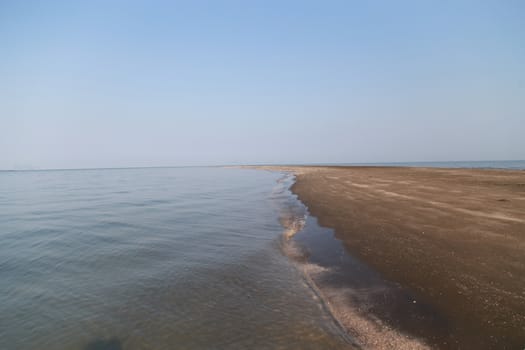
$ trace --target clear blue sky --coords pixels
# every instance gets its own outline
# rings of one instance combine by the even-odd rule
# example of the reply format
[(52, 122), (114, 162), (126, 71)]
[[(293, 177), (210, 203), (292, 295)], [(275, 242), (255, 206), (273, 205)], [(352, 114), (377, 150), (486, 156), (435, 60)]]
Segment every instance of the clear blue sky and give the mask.
[(525, 159), (525, 1), (186, 1), (0, 1), (0, 169), (27, 168), (57, 168), (258, 163), (363, 162)]

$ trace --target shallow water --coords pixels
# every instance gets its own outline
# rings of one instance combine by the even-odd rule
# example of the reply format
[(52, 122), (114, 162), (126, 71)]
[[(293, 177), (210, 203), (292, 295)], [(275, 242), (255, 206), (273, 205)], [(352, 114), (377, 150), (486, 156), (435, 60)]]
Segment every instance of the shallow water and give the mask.
[(348, 343), (296, 268), (282, 252), (283, 229), (279, 221), (300, 219), (303, 213), (292, 208), (295, 200), (286, 189), (290, 180), (278, 181), (283, 175), (253, 170), (210, 168), (129, 169), (8, 172), (0, 173), (0, 349), (107, 349), (240, 348), (346, 348)]

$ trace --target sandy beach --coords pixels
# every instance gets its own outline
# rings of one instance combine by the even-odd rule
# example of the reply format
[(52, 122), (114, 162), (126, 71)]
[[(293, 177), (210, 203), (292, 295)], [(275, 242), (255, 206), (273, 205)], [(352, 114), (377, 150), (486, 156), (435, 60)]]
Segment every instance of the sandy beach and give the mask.
[[(451, 349), (522, 349), (525, 344), (525, 171), (499, 170), (385, 167), (257, 167), (270, 170), (291, 171), (297, 175), (292, 190), (324, 227), (333, 228), (337, 239), (342, 242), (347, 252), (379, 272), (386, 279), (410, 291), (421, 307), (412, 316), (399, 298), (375, 308), (374, 317), (378, 317), (389, 327), (420, 339), (434, 348)], [(344, 298), (336, 298), (332, 287), (330, 292), (332, 309), (343, 309)], [(340, 314), (343, 325), (352, 333), (352, 322)]]

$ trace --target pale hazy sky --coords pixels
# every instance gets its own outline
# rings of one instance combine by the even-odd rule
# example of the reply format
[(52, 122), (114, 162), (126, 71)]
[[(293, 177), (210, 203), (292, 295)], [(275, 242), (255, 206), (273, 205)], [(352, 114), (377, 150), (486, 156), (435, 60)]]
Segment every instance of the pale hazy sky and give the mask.
[(184, 1), (0, 1), (0, 169), (27, 168), (59, 168), (258, 163), (381, 162), (406, 161), (525, 159), (525, 1)]

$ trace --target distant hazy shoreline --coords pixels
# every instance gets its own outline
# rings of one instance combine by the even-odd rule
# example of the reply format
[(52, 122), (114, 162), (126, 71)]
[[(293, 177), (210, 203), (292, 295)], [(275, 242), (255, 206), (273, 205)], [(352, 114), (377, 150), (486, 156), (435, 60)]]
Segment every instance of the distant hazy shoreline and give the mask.
[[(246, 165), (247, 167), (284, 166), (295, 166), (299, 167), (312, 166), (338, 166), (342, 167), (349, 166), (362, 166), (381, 167), (385, 166), (392, 167), (418, 167), (453, 168), (498, 169), (506, 169), (525, 170), (525, 160), (489, 160), (487, 161), (436, 161), (414, 162), (391, 162), (357, 163), (315, 163), (293, 164), (260, 164)], [(26, 168), (0, 169), (0, 172), (37, 171), (57, 171), (102, 170), (135, 169), (177, 168), (206, 168), (210, 167), (233, 168), (243, 167), (244, 165), (234, 165), (230, 164), (224, 165), (217, 164), (215, 165), (181, 165), (145, 166), (100, 167), (76, 168)]]

